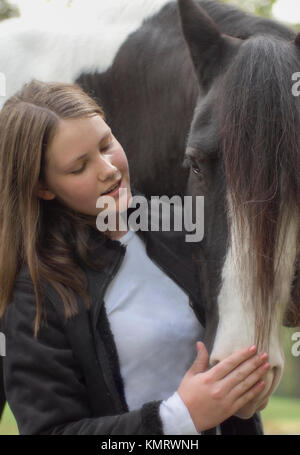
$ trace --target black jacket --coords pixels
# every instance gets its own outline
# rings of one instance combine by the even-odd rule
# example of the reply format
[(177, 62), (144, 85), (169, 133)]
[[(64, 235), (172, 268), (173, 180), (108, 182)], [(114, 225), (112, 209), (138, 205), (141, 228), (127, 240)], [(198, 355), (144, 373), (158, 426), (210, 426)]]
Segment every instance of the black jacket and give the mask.
[[(48, 286), (44, 301), (48, 321), (40, 330), (37, 341), (33, 336), (33, 323), (35, 316), (35, 299), (32, 282), (26, 267), (21, 270), (16, 281), (12, 300), (4, 314), (2, 328), (6, 337), (6, 357), (4, 357), (4, 381), (7, 400), (16, 419), (20, 434), (142, 435), (163, 435), (162, 426), (158, 410), (161, 401), (145, 403), (140, 410), (129, 411), (126, 403), (116, 348), (106, 315), (103, 297), (106, 288), (115, 275), (122, 261), (127, 248), (119, 242), (107, 239), (104, 246), (99, 247), (99, 232), (95, 231), (91, 238), (94, 254), (100, 254), (105, 257), (106, 265), (99, 273), (84, 266), (88, 279), (89, 293), (92, 298), (91, 310), (86, 309), (81, 299), (77, 298), (79, 309), (78, 315), (66, 321), (64, 317), (63, 307), (60, 297), (52, 287)], [(198, 271), (193, 259), (196, 245), (184, 241), (183, 232), (151, 232), (136, 231), (145, 242), (148, 255), (164, 272), (189, 294), (192, 307), (201, 324), (205, 326), (205, 315), (198, 275)], [(262, 434), (261, 422), (258, 413), (252, 419), (244, 420), (232, 417), (221, 425), (223, 434)]]

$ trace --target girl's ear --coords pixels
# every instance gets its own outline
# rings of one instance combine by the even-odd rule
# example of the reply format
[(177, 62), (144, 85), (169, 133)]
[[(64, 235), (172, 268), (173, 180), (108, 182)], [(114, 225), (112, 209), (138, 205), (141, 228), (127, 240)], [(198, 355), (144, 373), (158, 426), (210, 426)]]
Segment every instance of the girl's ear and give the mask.
[(55, 194), (47, 188), (46, 188), (39, 182), (37, 187), (36, 194), (39, 198), (46, 200), (51, 200), (55, 198)]

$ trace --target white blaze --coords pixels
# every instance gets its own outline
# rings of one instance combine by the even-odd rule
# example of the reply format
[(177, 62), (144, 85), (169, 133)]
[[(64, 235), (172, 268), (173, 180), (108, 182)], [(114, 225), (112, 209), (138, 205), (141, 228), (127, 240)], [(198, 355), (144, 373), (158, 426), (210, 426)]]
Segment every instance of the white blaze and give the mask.
[[(251, 280), (250, 271), (247, 266), (247, 259), (251, 253), (247, 239), (247, 227), (245, 226), (245, 238), (242, 245), (237, 244), (235, 233), (236, 227), (233, 219), (230, 235), (230, 244), (222, 271), (222, 280), (220, 292), (218, 298), (219, 323), (210, 361), (211, 365), (222, 360), (232, 353), (251, 345), (255, 339), (255, 330), (254, 307), (250, 300), (251, 296), (250, 284)], [(264, 390), (260, 396), (237, 414), (239, 417), (249, 418), (275, 389), (278, 385), (281, 377), (284, 364), (284, 356), (279, 335), (283, 312), (290, 300), (290, 289), (294, 274), (294, 263), (297, 251), (297, 225), (293, 218), (288, 226), (286, 237), (280, 236), (282, 247), (282, 253), (280, 257), (279, 266), (275, 275), (275, 284), (272, 297), (276, 309), (273, 314), (268, 354), (271, 367), (263, 379), (266, 383)], [(277, 248), (275, 257), (279, 258), (279, 248)], [(238, 268), (237, 264), (243, 263), (244, 267)]]

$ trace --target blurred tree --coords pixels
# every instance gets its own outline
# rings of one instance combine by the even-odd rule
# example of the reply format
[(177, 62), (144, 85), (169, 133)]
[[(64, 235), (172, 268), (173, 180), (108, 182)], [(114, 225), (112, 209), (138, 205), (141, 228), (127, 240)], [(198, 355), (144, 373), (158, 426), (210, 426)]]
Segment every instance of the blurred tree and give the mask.
[(6, 0), (0, 0), (0, 21), (6, 19), (13, 17), (14, 17), (21, 15), (19, 13), (18, 7), (14, 5), (12, 5)]
[(274, 4), (275, 4), (277, 0), (220, 0), (225, 3), (229, 3), (230, 4), (235, 5), (253, 13), (257, 14), (264, 17), (271, 17), (272, 15), (272, 8)]

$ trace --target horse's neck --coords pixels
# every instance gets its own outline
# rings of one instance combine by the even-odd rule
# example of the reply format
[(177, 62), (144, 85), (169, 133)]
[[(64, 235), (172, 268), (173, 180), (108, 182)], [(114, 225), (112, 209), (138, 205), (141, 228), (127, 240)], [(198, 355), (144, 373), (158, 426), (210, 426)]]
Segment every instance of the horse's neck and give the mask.
[(201, 6), (217, 24), (222, 32), (229, 35), (245, 39), (254, 34), (264, 34), (266, 33), (289, 40), (293, 39), (295, 32), (287, 27), (271, 19), (265, 19), (246, 12), (234, 7), (234, 6), (218, 2), (214, 0), (198, 0), (198, 2)]

